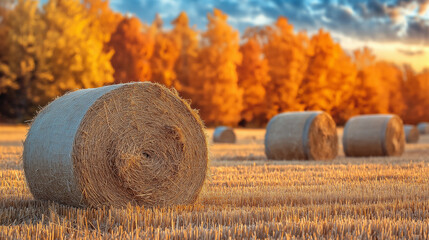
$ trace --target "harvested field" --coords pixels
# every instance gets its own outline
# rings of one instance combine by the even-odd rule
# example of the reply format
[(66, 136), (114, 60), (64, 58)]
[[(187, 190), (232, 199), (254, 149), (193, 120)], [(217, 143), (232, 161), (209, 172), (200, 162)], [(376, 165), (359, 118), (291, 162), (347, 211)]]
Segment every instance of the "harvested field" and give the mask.
[(334, 238), (425, 239), (429, 238), (429, 135), (422, 135), (418, 144), (407, 144), (403, 156), (397, 157), (345, 158), (340, 145), (338, 158), (331, 161), (268, 161), (264, 153), (264, 129), (235, 129), (237, 144), (213, 144), (211, 140), (213, 129), (209, 129), (211, 164), (210, 175), (195, 205), (164, 208), (144, 208), (128, 206), (124, 209), (103, 207), (99, 209), (70, 207), (50, 202), (34, 201), (25, 182), (21, 158), (22, 144), (28, 128), (21, 126), (0, 126), (0, 239), (32, 238), (47, 239), (76, 238), (103, 239), (124, 238), (128, 239), (145, 238), (159, 239), (182, 238), (220, 239), (231, 238), (290, 238), (305, 239)]

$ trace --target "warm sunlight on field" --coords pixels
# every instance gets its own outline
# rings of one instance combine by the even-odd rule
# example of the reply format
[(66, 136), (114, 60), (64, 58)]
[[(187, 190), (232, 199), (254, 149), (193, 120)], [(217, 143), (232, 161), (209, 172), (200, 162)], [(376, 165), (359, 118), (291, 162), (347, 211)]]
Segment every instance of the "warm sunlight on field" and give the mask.
[(263, 141), (264, 129), (237, 130), (238, 144), (210, 144), (211, 160), (210, 175), (196, 204), (188, 206), (146, 209), (140, 207), (89, 209), (68, 207), (54, 203), (34, 201), (26, 185), (21, 161), (22, 145), (27, 127), (0, 126), (0, 239), (37, 238), (55, 239), (70, 238), (94, 238), (113, 239), (121, 237), (130, 239), (143, 238), (161, 239), (178, 238), (222, 239), (229, 238), (339, 238), (372, 238), (387, 239), (406, 238), (429, 239), (429, 136), (423, 136), (418, 144), (408, 145), (403, 157), (385, 158), (345, 158), (340, 147), (340, 155), (334, 161), (269, 161), (265, 158)]

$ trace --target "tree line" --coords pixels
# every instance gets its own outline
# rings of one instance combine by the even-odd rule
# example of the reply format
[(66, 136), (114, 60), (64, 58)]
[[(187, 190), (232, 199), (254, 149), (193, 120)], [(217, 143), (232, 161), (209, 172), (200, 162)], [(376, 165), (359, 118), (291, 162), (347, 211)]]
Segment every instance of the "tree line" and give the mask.
[(50, 0), (41, 7), (36, 0), (3, 0), (0, 7), (0, 120), (22, 121), (31, 118), (39, 109), (57, 96), (76, 89), (98, 87), (109, 84), (139, 81), (154, 81), (174, 88), (196, 108), (207, 125), (262, 126), (272, 117), (280, 112), (306, 110), (322, 110), (331, 114), (337, 123), (342, 124), (353, 115), (372, 113), (396, 113), (408, 123), (415, 123), (429, 119), (429, 68), (417, 73), (408, 65), (399, 66), (385, 61), (377, 61), (371, 50), (365, 47), (348, 53), (323, 28), (310, 37), (305, 31), (297, 32), (284, 16), (269, 26), (248, 28), (242, 35), (228, 24), (226, 14), (217, 9), (207, 14), (208, 22), (206, 30), (201, 31), (191, 26), (185, 11), (172, 21), (172, 29), (166, 31), (159, 14), (151, 24), (141, 22), (137, 17), (125, 16), (110, 9), (107, 0)]

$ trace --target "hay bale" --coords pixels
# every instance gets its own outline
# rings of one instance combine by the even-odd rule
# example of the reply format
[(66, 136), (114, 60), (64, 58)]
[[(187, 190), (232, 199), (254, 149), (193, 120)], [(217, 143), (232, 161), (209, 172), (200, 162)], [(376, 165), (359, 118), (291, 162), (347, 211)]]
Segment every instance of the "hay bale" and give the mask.
[(404, 125), (404, 129), (405, 137), (407, 143), (417, 143), (419, 139), (419, 131), (417, 127), (413, 125)]
[(235, 143), (236, 141), (236, 136), (234, 132), (233, 128), (225, 126), (220, 126), (216, 128), (215, 129), (213, 135), (213, 142), (218, 143)]
[(268, 159), (282, 160), (285, 159), (320, 160), (326, 160), (335, 158), (338, 152), (338, 140), (335, 123), (330, 115), (326, 113), (318, 111), (315, 112), (310, 111), (306, 112), (292, 112), (279, 114), (271, 119), (266, 129), (265, 140), (265, 152)]
[(174, 92), (158, 84), (146, 82), (144, 83), (121, 84), (92, 89), (79, 90), (65, 95), (52, 102), (40, 112), (33, 122), (25, 141), (23, 157), (25, 174), (29, 188), (36, 199), (51, 200), (75, 206), (94, 206), (110, 205), (120, 207), (129, 203), (143, 206), (186, 204), (195, 201), (205, 179), (208, 161), (208, 151), (204, 127), (197, 113)]
[(360, 157), (375, 156), (399, 156), (403, 153), (405, 145), (405, 138), (402, 120), (398, 116), (394, 115), (375, 114), (373, 115), (364, 115), (351, 118), (346, 124), (343, 135), (343, 146), (346, 156)]
[(423, 123), (419, 123), (417, 126), (418, 130), (419, 130), (420, 134), (424, 135), (425, 134), (429, 134), (429, 123), (425, 122), (421, 122)]

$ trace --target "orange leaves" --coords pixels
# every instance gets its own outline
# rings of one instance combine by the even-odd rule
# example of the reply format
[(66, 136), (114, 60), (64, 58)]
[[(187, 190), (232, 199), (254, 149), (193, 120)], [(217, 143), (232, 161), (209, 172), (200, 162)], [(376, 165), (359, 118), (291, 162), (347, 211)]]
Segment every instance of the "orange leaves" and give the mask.
[(429, 94), (428, 96), (429, 88), (429, 70), (427, 69), (422, 72), (416, 75), (409, 65), (404, 65), (405, 76), (404, 87), (403, 91), (405, 100), (407, 107), (403, 115), (404, 121), (415, 124), (422, 121), (423, 119), (425, 120), (429, 119), (429, 115), (428, 111), (429, 107)]
[(305, 32), (296, 32), (292, 24), (284, 17), (279, 17), (276, 22), (268, 26), (248, 29), (240, 42), (239, 33), (228, 24), (226, 14), (217, 9), (207, 15), (208, 21), (207, 30), (201, 33), (191, 26), (185, 11), (172, 21), (173, 30), (162, 30), (163, 22), (159, 14), (151, 25), (145, 24), (135, 17), (125, 17), (111, 10), (108, 0), (50, 0), (39, 10), (37, 1), (20, 0), (14, 5), (12, 0), (7, 0), (0, 8), (0, 100), (11, 105), (0, 110), (0, 114), (20, 115), (37, 105), (42, 105), (58, 95), (74, 89), (100, 86), (114, 82), (152, 81), (176, 88), (183, 97), (192, 100), (192, 105), (197, 108), (207, 124), (262, 126), (273, 116), (283, 111), (310, 110), (323, 110), (331, 114), (337, 123), (343, 123), (353, 115), (368, 113), (393, 113), (403, 116), (406, 122), (428, 121), (429, 95), (428, 71), (416, 75), (410, 67), (401, 68), (388, 62), (377, 62), (370, 49), (366, 48), (349, 54), (325, 31), (321, 30), (309, 38)]
[(108, 44), (114, 51), (111, 61), (113, 67), (115, 71), (114, 74), (115, 83), (131, 82), (138, 81), (147, 81), (151, 79), (150, 57), (152, 56), (154, 43), (152, 34), (149, 29), (149, 27), (144, 25), (135, 17), (125, 18), (118, 24), (117, 30), (112, 35), (109, 43)]
[(189, 25), (189, 21), (186, 12), (181, 12), (179, 16), (174, 20), (172, 21), (172, 25), (174, 25), (171, 35), (173, 41), (178, 51), (178, 56), (174, 65), (174, 71), (176, 75), (177, 82), (180, 84), (180, 88), (178, 90), (184, 97), (188, 98), (192, 97), (196, 90), (191, 82), (190, 83), (193, 72), (197, 71), (195, 61), (197, 57), (198, 53), (198, 33), (193, 29)]
[(241, 46), (240, 49), (243, 59), (242, 63), (237, 67), (237, 71), (239, 79), (238, 84), (243, 90), (243, 109), (241, 115), (242, 119), (248, 123), (253, 122), (258, 125), (266, 121), (265, 114), (265, 109), (267, 105), (265, 101), (266, 95), (266, 86), (270, 80), (270, 76), (268, 74), (268, 65), (266, 59), (262, 58), (262, 50), (260, 45), (255, 36)]
[(155, 39), (154, 50), (153, 54), (151, 58), (152, 81), (160, 83), (168, 87), (173, 87), (180, 90), (181, 86), (177, 80), (176, 75), (174, 69), (176, 61), (179, 56), (179, 50), (177, 45), (174, 41), (174, 39), (171, 33), (166, 33), (162, 31), (162, 21), (158, 14), (153, 26), (155, 29)]
[(193, 99), (196, 107), (200, 109), (200, 113), (202, 117), (207, 124), (217, 124), (236, 125), (240, 120), (240, 115), (242, 108), (242, 89), (239, 88), (236, 67), (241, 61), (241, 55), (239, 51), (239, 37), (238, 32), (228, 25), (226, 15), (219, 10), (215, 9), (213, 14), (208, 13), (208, 20), (207, 31), (202, 34), (201, 48), (194, 66), (195, 72), (190, 78), (190, 86), (195, 94)]
[(286, 18), (280, 17), (277, 21), (274, 26), (266, 28), (263, 32), (263, 37), (267, 39), (264, 48), (264, 53), (268, 63), (271, 80), (267, 87), (267, 100), (268, 106), (267, 115), (268, 119), (280, 112), (298, 110), (302, 110), (303, 106), (296, 101), (298, 93), (299, 87), (303, 79), (307, 64), (306, 36), (302, 34), (298, 35), (294, 34), (292, 25), (288, 24)]

